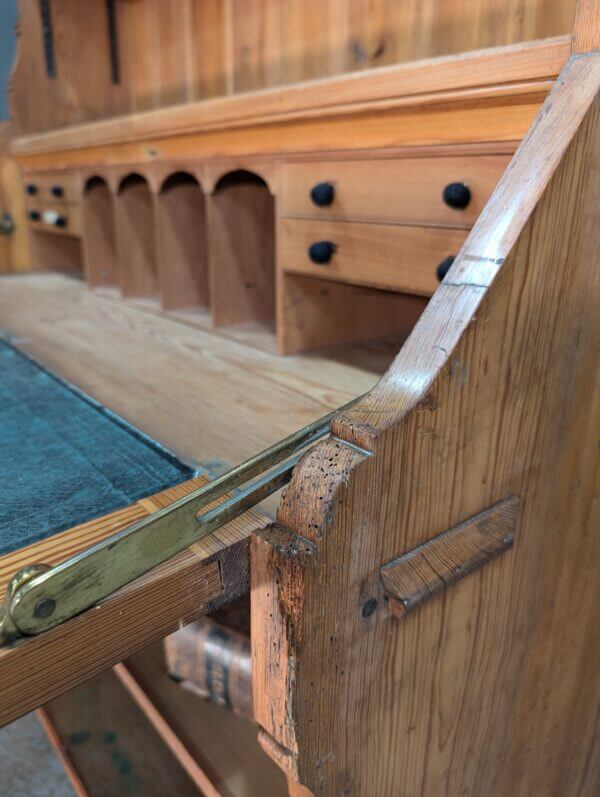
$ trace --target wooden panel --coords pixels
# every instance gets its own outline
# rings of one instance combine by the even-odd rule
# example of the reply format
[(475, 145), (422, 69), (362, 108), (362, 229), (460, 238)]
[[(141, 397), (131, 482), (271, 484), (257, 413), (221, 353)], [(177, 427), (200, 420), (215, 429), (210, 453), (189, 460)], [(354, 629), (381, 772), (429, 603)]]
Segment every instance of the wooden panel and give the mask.
[[(355, 161), (331, 161), (286, 163), (282, 168), (280, 203), (281, 213), (286, 216), (300, 216), (318, 219), (394, 222), (398, 221), (408, 224), (438, 224), (447, 226), (470, 227), (479, 215), (510, 159), (506, 156), (485, 156), (481, 157), (431, 158)], [(442, 196), (445, 186), (454, 182), (464, 183), (471, 190), (471, 200), (465, 209), (453, 208), (444, 203)], [(310, 199), (310, 192), (314, 185), (323, 182), (333, 183), (335, 193), (334, 200), (329, 206), (319, 207)]]
[(519, 511), (519, 499), (511, 497), (425, 542), (416, 548), (383, 565), (380, 571), (382, 581), (389, 599), (392, 613), (399, 618), (426, 602), (513, 546)]
[(30, 245), (33, 269), (37, 270), (62, 272), (77, 276), (82, 275), (83, 259), (81, 243), (79, 238), (53, 227), (46, 226), (41, 222), (31, 222), (30, 226)]
[[(278, 320), (277, 331), (279, 353), (287, 355), (351, 343), (386, 340), (394, 352), (408, 335), (425, 306), (426, 300), (421, 297), (389, 292), (312, 277), (282, 273), (279, 280)], [(323, 363), (336, 354), (331, 350), (323, 355)]]
[[(21, 641), (10, 647), (0, 648), (0, 678), (4, 686), (0, 698), (0, 726), (104, 670), (120, 660), (206, 612), (209, 606), (226, 597), (235, 597), (247, 587), (247, 557), (245, 540), (254, 529), (264, 523), (264, 516), (254, 510), (225, 527), (210, 538), (197, 544), (112, 595), (101, 604), (48, 632)], [(0, 593), (3, 594), (10, 577), (27, 563), (38, 562), (55, 564), (116, 532), (206, 482), (206, 477), (198, 477), (112, 514), (87, 523), (0, 558)], [(235, 579), (230, 583), (228, 572), (235, 573)], [(222, 561), (215, 559), (222, 551)]]
[(35, 0), (20, 0), (21, 55), (16, 65), (12, 106), (22, 131), (50, 129), (84, 121), (163, 107), (195, 99), (286, 84), (414, 60), (566, 34), (571, 31), (575, 0), (539, 0), (523, 4), (521, 0), (510, 0), (498, 11), (497, 0), (431, 0), (424, 8), (414, 0), (399, 3), (394, 0), (330, 0), (307, 3), (303, 0), (192, 0), (117, 2), (115, 11), (121, 81), (112, 83), (106, 4), (103, 0), (90, 0), (84, 5), (76, 0), (52, 0), (51, 11), (57, 67), (54, 79), (45, 75), (39, 5)]
[[(370, 394), (333, 422), (334, 439), (317, 445), (298, 466), (281, 502), (277, 525), (317, 549), (301, 561), (254, 535), (252, 570), (258, 580), (257, 612), (252, 615), (253, 638), (264, 633), (270, 644), (256, 648), (253, 671), (255, 716), (273, 737), (291, 776), (317, 794), (519, 794), (595, 795), (599, 789), (597, 713), (600, 701), (597, 584), (600, 564), (597, 431), (600, 408), (597, 365), (598, 313), (598, 192), (600, 58), (596, 55), (572, 59), (474, 228), (446, 281), (441, 285), (387, 374)], [(522, 510), (515, 548), (399, 623), (387, 615), (382, 585), (375, 575), (382, 563), (511, 494), (521, 496)], [(267, 625), (260, 622), (264, 608), (274, 614)]]
[(0, 326), (22, 341), (24, 350), (187, 460), (205, 462), (218, 458), (234, 465), (371, 388), (390, 360), (362, 346), (330, 355), (282, 358), (268, 352), (145, 310), (145, 303), (132, 303), (105, 291), (89, 291), (83, 283), (58, 274), (17, 275), (0, 281)]
[(573, 33), (572, 48), (572, 53), (581, 53), (600, 50), (600, 3), (596, 0), (577, 0), (575, 18)]
[(10, 106), (21, 131), (52, 129), (126, 112), (129, 108), (124, 86), (111, 84), (108, 43), (108, 23), (105, 0), (90, 0), (84, 4), (76, 0), (54, 0), (50, 3), (56, 67), (56, 78), (46, 75), (39, 1), (35, 0), (19, 0), (19, 41), (17, 59), (11, 81)]
[(0, 245), (0, 272), (16, 272), (25, 271), (31, 268), (31, 259), (25, 199), (21, 169), (10, 152), (10, 143), (16, 131), (15, 121), (1, 121), (0, 126), (0, 213), (9, 212), (15, 224), (12, 233), (7, 236), (1, 236)]
[[(282, 219), (279, 226), (278, 251), (278, 266), (285, 271), (305, 274), (311, 276), (396, 290), (428, 296), (436, 290), (438, 283), (435, 272), (438, 264), (448, 256), (457, 254), (467, 234), (465, 230), (362, 223), (324, 222), (299, 219)], [(307, 251), (314, 242), (327, 241), (334, 243), (336, 250), (329, 263), (321, 265), (311, 262)]]

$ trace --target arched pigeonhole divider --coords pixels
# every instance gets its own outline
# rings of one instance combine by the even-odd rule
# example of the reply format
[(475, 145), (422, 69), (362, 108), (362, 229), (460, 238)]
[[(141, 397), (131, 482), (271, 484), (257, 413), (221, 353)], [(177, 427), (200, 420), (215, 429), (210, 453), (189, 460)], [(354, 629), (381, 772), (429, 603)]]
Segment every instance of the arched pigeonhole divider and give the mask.
[(140, 173), (130, 173), (120, 181), (116, 199), (117, 234), (120, 269), (120, 281), (124, 297), (158, 297), (159, 291), (156, 246), (156, 236), (153, 195), (146, 179)]
[(163, 183), (157, 197), (158, 255), (162, 305), (166, 310), (209, 306), (209, 294), (205, 207), (204, 194), (196, 178), (187, 172), (179, 171), (168, 176)]
[(88, 284), (93, 287), (117, 285), (119, 281), (117, 242), (113, 195), (104, 177), (96, 175), (89, 178), (85, 183), (82, 201), (83, 211), (83, 229), (84, 271)]
[(213, 317), (216, 326), (254, 323), (274, 327), (275, 315), (275, 213), (274, 198), (264, 180), (254, 173), (244, 170), (235, 170), (220, 178), (210, 199), (209, 222), (211, 290)]

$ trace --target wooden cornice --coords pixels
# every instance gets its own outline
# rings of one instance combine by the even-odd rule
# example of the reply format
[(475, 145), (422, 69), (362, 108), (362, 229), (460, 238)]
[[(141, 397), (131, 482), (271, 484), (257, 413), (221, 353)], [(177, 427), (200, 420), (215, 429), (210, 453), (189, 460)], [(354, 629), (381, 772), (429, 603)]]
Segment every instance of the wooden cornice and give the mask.
[[(444, 106), (457, 107), (472, 104), (506, 103), (525, 104), (533, 98), (540, 104), (569, 56), (570, 36), (556, 38), (419, 61), (272, 89), (203, 101), (20, 137), (13, 142), (13, 152), (24, 165), (41, 165), (27, 159), (32, 156), (81, 150), (96, 150), (101, 160), (105, 159), (101, 148), (154, 143), (179, 137), (194, 137), (226, 131), (243, 131), (249, 128), (261, 128), (328, 119), (350, 117)], [(253, 145), (253, 151), (278, 151), (277, 141), (270, 140), (262, 146)], [(238, 140), (226, 154), (241, 148)], [(420, 143), (418, 137), (411, 144)]]

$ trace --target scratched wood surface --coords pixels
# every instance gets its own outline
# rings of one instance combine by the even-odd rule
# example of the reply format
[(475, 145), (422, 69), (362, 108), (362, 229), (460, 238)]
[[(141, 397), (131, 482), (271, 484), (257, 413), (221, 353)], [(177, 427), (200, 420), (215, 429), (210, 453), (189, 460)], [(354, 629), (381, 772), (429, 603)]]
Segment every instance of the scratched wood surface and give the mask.
[[(597, 435), (600, 405), (597, 379), (600, 146), (600, 57), (582, 54), (569, 63), (449, 273), (384, 379), (358, 406), (342, 414), (333, 426), (338, 437), (313, 449), (296, 470), (279, 508), (280, 534), (300, 535), (308, 549), (300, 556), (260, 535), (252, 540), (254, 696), (255, 716), (270, 735), (264, 744), (292, 777), (316, 794), (536, 794), (595, 795), (600, 787), (597, 717), (600, 700), (597, 584), (599, 569)], [(383, 563), (512, 494), (522, 499), (522, 513), (515, 547), (399, 622), (388, 614), (378, 570)]]

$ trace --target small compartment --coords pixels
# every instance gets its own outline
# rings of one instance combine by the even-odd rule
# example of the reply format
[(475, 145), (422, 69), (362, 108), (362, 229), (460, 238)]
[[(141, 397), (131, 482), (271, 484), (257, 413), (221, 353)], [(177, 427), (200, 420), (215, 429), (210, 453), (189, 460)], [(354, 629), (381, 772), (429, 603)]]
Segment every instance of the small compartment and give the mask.
[(155, 298), (159, 294), (153, 197), (149, 186), (145, 178), (139, 174), (134, 173), (125, 177), (120, 183), (117, 198), (117, 233), (120, 280), (122, 292), (125, 297), (144, 297)]
[(277, 341), (279, 353), (286, 355), (344, 345), (383, 342), (392, 343), (396, 352), (411, 330), (428, 302), (423, 297), (332, 281), (308, 276), (281, 273), (281, 323), (278, 327)]
[(32, 265), (35, 270), (64, 272), (74, 276), (81, 276), (83, 260), (82, 247), (80, 238), (68, 235), (58, 235), (54, 232), (34, 229), (31, 234), (31, 243)]
[(83, 205), (84, 269), (89, 285), (93, 287), (111, 285), (116, 285), (119, 277), (114, 207), (112, 194), (105, 180), (100, 177), (92, 177), (86, 184), (83, 197)]
[(210, 202), (209, 223), (211, 286), (213, 317), (215, 326), (238, 325), (259, 325), (273, 328), (275, 319), (275, 262), (274, 199), (265, 182), (255, 174), (244, 170), (240, 170), (226, 174), (217, 184)]
[(162, 307), (167, 310), (184, 308), (207, 307), (209, 303), (205, 209), (204, 194), (197, 180), (190, 173), (178, 172), (168, 177), (163, 184), (157, 199), (158, 243)]

